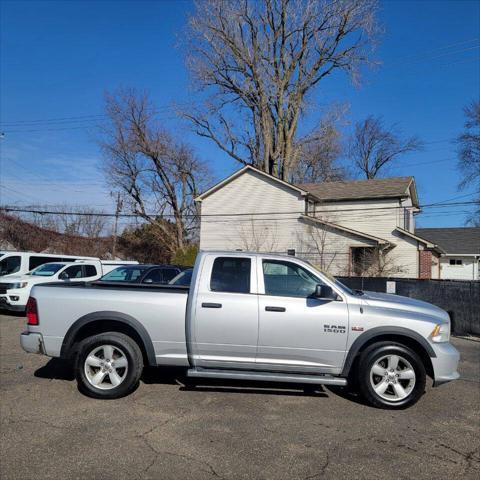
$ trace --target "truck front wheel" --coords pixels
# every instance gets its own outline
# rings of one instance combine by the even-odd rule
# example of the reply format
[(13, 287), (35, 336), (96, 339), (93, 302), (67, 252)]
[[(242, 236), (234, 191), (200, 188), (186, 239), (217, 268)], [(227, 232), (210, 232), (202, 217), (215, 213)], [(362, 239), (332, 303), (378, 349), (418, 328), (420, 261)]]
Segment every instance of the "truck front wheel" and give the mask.
[(406, 408), (416, 403), (425, 391), (426, 373), (422, 360), (413, 350), (401, 344), (392, 342), (379, 342), (368, 347), (362, 354), (359, 361), (359, 387), (364, 398), (369, 404), (377, 408), (400, 409)]
[(107, 332), (86, 338), (80, 343), (75, 363), (75, 374), (80, 390), (88, 396), (101, 399), (113, 399), (122, 397), (132, 392), (138, 385), (143, 368), (143, 360), (141, 350), (135, 341), (125, 334), (114, 332)]

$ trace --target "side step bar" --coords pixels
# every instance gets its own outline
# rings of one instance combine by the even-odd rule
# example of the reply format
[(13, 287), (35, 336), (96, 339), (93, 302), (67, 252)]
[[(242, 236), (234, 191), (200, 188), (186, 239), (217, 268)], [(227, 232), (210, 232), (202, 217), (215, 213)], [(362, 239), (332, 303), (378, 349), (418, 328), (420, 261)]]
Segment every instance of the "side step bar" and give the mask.
[(264, 372), (258, 372), (233, 370), (207, 369), (196, 368), (187, 370), (187, 377), (196, 378), (236, 379), (250, 381), (257, 381), (314, 384), (319, 385), (326, 385), (347, 386), (347, 381), (345, 378), (335, 377), (328, 375), (305, 375)]

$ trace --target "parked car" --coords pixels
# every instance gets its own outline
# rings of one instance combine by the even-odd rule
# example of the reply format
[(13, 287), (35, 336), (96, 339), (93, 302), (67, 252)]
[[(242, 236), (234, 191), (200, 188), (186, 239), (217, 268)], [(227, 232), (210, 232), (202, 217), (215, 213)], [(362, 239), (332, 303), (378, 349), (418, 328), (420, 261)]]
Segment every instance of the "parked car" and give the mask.
[(135, 265), (116, 268), (101, 278), (102, 282), (138, 283), (151, 284), (167, 284), (183, 270), (183, 267), (172, 265)]
[(27, 331), (21, 335), (21, 345), (25, 351), (73, 360), (78, 387), (89, 396), (106, 399), (124, 396), (137, 387), (145, 363), (151, 366), (174, 365), (186, 367), (188, 377), (249, 380), (337, 386), (357, 385), (366, 401), (376, 407), (399, 409), (415, 404), (424, 392), (428, 374), (436, 386), (460, 377), (457, 371), (459, 353), (450, 343), (450, 321), (447, 312), (428, 303), (394, 295), (354, 291), (297, 258), (237, 252), (202, 252), (197, 256), (190, 287), (185, 286), (98, 282), (76, 285), (38, 285), (33, 288), (27, 309)]
[(0, 277), (4, 277), (14, 275), (16, 276), (25, 274), (39, 266), (46, 263), (57, 262), (73, 262), (77, 260), (100, 260), (96, 257), (76, 256), (68, 255), (46, 254), (42, 253), (15, 251), (3, 251), (0, 257)]
[(170, 285), (174, 285), (189, 286), (191, 282), (193, 272), (193, 268), (189, 268), (181, 272), (169, 282)]
[(24, 311), (32, 288), (35, 285), (52, 282), (63, 281), (92, 281), (97, 280), (104, 274), (118, 267), (120, 261), (108, 261), (92, 260), (88, 261), (81, 260), (73, 262), (59, 262), (45, 263), (41, 265), (24, 275), (9, 275), (0, 278), (0, 308), (12, 311)]

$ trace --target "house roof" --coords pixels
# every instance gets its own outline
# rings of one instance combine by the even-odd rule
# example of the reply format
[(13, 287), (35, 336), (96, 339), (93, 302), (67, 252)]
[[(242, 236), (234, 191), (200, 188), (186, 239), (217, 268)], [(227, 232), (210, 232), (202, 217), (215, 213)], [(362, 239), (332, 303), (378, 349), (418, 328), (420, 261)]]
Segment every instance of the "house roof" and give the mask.
[(379, 245), (384, 245), (390, 247), (396, 246), (393, 243), (381, 238), (343, 226), (330, 222), (328, 222), (320, 218), (314, 217), (307, 215), (301, 215), (300, 217), (301, 219), (326, 226), (330, 228), (338, 230), (376, 242)]
[(418, 198), (413, 177), (394, 177), (390, 178), (350, 181), (324, 182), (318, 183), (293, 184), (273, 176), (251, 165), (246, 165), (199, 195), (194, 200), (200, 202), (208, 196), (220, 189), (247, 171), (251, 171), (277, 182), (299, 193), (303, 196), (311, 196), (318, 201), (330, 201), (335, 202), (353, 200), (372, 199), (405, 198), (411, 195), (413, 205), (418, 207)]
[(342, 181), (318, 183), (313, 183), (297, 184), (299, 188), (306, 190), (313, 195), (323, 201), (343, 201), (363, 199), (384, 198), (403, 198), (408, 196), (410, 187), (412, 187), (411, 192), (413, 205), (418, 206), (418, 201), (414, 179), (410, 175), (409, 177), (398, 177), (375, 179), (352, 181)]
[(431, 249), (435, 250), (439, 253), (445, 253), (445, 252), (440, 246), (433, 242), (423, 237), (416, 234), (418, 232), (413, 233), (399, 227), (396, 227), (395, 231), (396, 231), (417, 241), (423, 244), (427, 249)]
[(308, 192), (293, 184), (282, 180), (267, 173), (251, 165), (247, 165), (242, 168), (238, 170), (231, 175), (216, 184), (196, 197), (194, 201), (201, 201), (211, 194), (218, 190), (238, 177), (244, 173), (248, 171), (252, 171), (265, 177), (275, 181), (296, 191), (302, 195), (308, 195)]
[(456, 228), (420, 228), (415, 230), (416, 234), (438, 245), (448, 254), (480, 254), (480, 227), (460, 227)]

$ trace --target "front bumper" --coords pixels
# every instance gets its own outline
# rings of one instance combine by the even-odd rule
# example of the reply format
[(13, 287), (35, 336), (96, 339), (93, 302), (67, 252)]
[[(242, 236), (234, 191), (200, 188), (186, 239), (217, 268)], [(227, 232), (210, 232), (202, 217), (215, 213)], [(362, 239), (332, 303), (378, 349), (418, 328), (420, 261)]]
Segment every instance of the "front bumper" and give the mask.
[(25, 311), (25, 305), (12, 305), (5, 296), (1, 297), (0, 298), (0, 309), (17, 312), (21, 312)]
[(445, 343), (431, 344), (437, 357), (431, 358), (434, 372), (434, 380), (433, 387), (446, 383), (458, 379), (460, 375), (457, 370), (460, 357), (458, 350), (451, 344), (447, 342)]
[(45, 354), (45, 349), (42, 334), (38, 333), (30, 332), (26, 331), (21, 334), (20, 339), (20, 343), (23, 350), (29, 353)]

